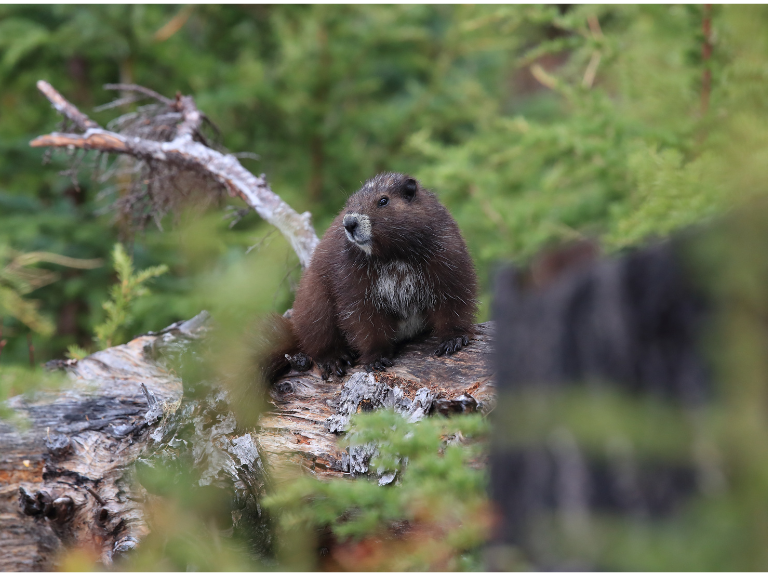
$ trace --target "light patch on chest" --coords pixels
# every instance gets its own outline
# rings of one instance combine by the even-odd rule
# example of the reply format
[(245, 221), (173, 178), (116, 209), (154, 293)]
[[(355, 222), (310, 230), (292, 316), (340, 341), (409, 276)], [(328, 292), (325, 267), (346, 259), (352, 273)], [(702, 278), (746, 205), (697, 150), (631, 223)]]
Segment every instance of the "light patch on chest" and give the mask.
[(396, 341), (399, 342), (410, 339), (420, 333), (425, 327), (425, 319), (423, 315), (418, 313), (415, 313), (405, 319), (398, 322), (398, 330), (396, 336)]
[(395, 261), (381, 266), (375, 270), (376, 278), (373, 284), (371, 296), (373, 302), (377, 309), (394, 315), (399, 318), (397, 339), (402, 340), (413, 337), (424, 328), (425, 321), (424, 312), (434, 306), (434, 298), (432, 289), (424, 274), (405, 262)]

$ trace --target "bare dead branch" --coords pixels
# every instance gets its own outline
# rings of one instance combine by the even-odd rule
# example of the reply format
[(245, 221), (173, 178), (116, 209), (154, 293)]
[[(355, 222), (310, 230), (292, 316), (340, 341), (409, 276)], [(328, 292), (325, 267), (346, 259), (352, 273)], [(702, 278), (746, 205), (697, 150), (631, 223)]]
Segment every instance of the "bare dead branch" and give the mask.
[(80, 148), (86, 150), (97, 150), (115, 153), (127, 153), (128, 149), (120, 136), (116, 134), (97, 129), (98, 130), (88, 130), (85, 135), (73, 134), (67, 134), (53, 133), (36, 138), (30, 142), (30, 147), (69, 147)]
[[(127, 155), (147, 164), (143, 169), (150, 170), (150, 177), (142, 177), (142, 181), (151, 182), (158, 177), (152, 167), (161, 166), (173, 173), (186, 171), (207, 176), (221, 186), (232, 196), (238, 196), (264, 219), (279, 229), (289, 242), (297, 255), (303, 268), (308, 266), (315, 248), (319, 241), (311, 223), (311, 213), (299, 214), (272, 191), (264, 175), (255, 176), (243, 167), (234, 155), (223, 153), (213, 149), (196, 140), (203, 117), (197, 108), (192, 97), (178, 95), (175, 101), (164, 99), (182, 115), (182, 122), (176, 126), (175, 135), (170, 141), (151, 140), (140, 136), (122, 134), (101, 128), (90, 120), (66, 100), (46, 82), (40, 88), (59, 112), (85, 130), (84, 134), (51, 133), (36, 138), (29, 144), (33, 147), (42, 147), (90, 150)], [(129, 89), (134, 85), (108, 85)], [(136, 201), (130, 198), (129, 204)]]
[(45, 95), (52, 104), (56, 111), (75, 123), (80, 130), (86, 130), (94, 128), (99, 128), (98, 124), (90, 119), (71, 104), (57, 91), (46, 81), (40, 80), (37, 84), (38, 89)]
[(255, 160), (259, 160), (261, 159), (260, 155), (254, 153), (248, 152), (241, 152), (237, 153), (233, 153), (232, 155), (239, 159), (240, 158), (245, 158)]
[(198, 110), (191, 96), (178, 96), (175, 106), (182, 112), (183, 119), (182, 123), (177, 126), (177, 138), (191, 139), (199, 130), (202, 120), (202, 116)]

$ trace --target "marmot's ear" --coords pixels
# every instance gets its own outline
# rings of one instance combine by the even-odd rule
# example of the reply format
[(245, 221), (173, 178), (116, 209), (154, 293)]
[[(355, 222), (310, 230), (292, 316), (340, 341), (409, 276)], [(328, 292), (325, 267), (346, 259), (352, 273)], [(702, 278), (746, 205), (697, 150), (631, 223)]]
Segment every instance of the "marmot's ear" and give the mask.
[(408, 178), (405, 182), (403, 189), (403, 194), (406, 200), (411, 201), (415, 195), (417, 191), (418, 187), (417, 181), (411, 178)]

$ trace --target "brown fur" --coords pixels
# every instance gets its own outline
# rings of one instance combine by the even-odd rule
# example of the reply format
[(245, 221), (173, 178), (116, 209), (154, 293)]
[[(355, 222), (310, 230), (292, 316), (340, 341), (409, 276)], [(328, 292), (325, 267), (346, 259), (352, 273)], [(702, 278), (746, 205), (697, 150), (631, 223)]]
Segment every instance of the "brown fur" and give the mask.
[[(441, 342), (435, 354), (451, 354), (469, 343), (476, 311), (476, 277), (473, 264), (457, 224), (433, 194), (420, 186), (414, 179), (402, 174), (384, 173), (369, 180), (348, 201), (345, 207), (332, 223), (315, 251), (312, 262), (301, 279), (294, 305), (291, 323), (298, 348), (313, 358), (326, 378), (331, 374), (344, 375), (347, 366), (358, 360), (369, 370), (382, 370), (389, 366), (397, 344), (422, 332), (433, 331)], [(370, 242), (365, 245), (368, 253), (348, 237), (344, 217), (353, 214), (370, 223)], [(366, 226), (361, 225), (357, 230), (364, 238)], [(380, 205), (384, 196), (388, 199), (387, 205)], [(284, 345), (280, 354), (289, 353)]]

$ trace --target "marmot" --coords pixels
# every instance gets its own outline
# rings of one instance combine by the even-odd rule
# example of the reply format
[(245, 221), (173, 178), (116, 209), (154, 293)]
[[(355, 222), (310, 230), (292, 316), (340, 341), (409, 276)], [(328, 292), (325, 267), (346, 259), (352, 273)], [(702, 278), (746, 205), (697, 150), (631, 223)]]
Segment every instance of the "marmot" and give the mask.
[(285, 356), (303, 352), (315, 360), (325, 380), (332, 374), (343, 376), (347, 367), (358, 361), (369, 371), (385, 369), (393, 364), (392, 358), (396, 345), (430, 329), (441, 340), (435, 355), (452, 354), (468, 344), (473, 333), (477, 284), (474, 267), (456, 222), (434, 195), (409, 176), (395, 173), (382, 173), (368, 180), (348, 201), (322, 238), (300, 282), (290, 320), (277, 316), (272, 321), (273, 346), (265, 368), (267, 379), (273, 382), (290, 367)]

